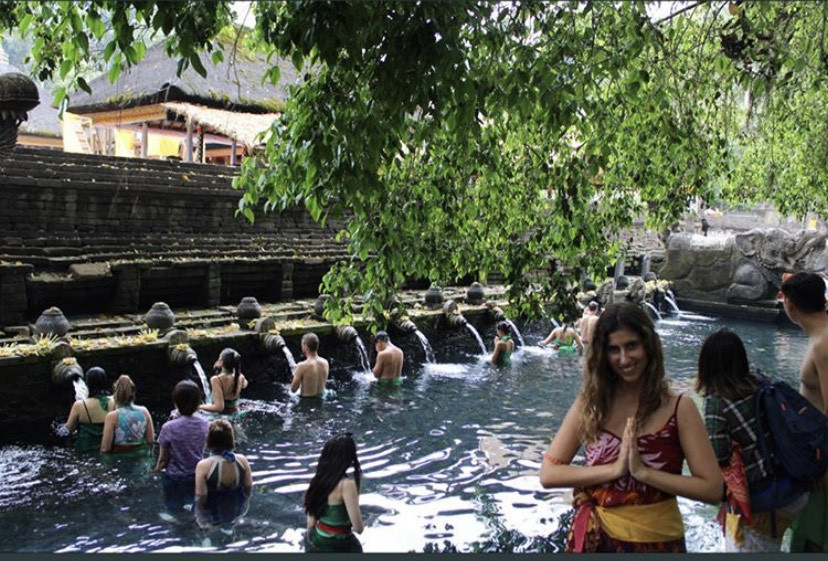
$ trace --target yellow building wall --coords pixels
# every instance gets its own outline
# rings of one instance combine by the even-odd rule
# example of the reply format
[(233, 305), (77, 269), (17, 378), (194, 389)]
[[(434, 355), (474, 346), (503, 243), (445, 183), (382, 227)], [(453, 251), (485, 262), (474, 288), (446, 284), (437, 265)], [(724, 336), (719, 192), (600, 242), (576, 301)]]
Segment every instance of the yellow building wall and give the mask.
[(156, 157), (179, 156), (180, 148), (180, 140), (176, 138), (171, 138), (167, 136), (155, 135), (150, 133), (148, 136), (148, 141), (147, 156), (151, 158)]
[(135, 132), (128, 130), (115, 129), (115, 156), (126, 157), (135, 157), (135, 148), (140, 142), (136, 137)]
[(64, 111), (62, 119), (63, 143), (64, 152), (77, 153), (86, 153), (80, 140), (79, 135), (83, 135), (80, 116)]

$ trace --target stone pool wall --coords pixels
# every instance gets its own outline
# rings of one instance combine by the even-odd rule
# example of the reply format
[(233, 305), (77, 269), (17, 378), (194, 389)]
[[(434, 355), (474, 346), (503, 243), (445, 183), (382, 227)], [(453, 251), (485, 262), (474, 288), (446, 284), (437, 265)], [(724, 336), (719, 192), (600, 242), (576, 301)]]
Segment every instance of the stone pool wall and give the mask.
[(315, 224), (303, 207), (279, 214), (259, 214), (254, 225), (234, 215), (241, 193), (232, 189), (232, 180), (238, 169), (229, 167), (86, 155), (19, 147), (0, 164), (0, 327), (32, 322), (45, 307), (56, 306), (68, 313), (135, 313), (162, 299), (174, 306), (204, 307), (238, 302), (242, 296), (254, 296), (264, 301), (288, 300), (297, 297), (316, 296), (321, 279), (333, 263), (345, 256), (345, 245), (334, 240), (339, 224), (331, 220), (324, 229)]
[[(12, 443), (52, 443), (58, 440), (52, 429), (56, 423), (65, 421), (74, 399), (74, 389), (69, 382), (57, 383), (53, 377), (53, 369), (61, 358), (55, 354), (43, 356), (19, 356), (0, 358), (0, 372), (3, 376), (6, 395), (0, 406), (0, 445)], [(137, 403), (147, 406), (157, 419), (165, 418), (172, 408), (171, 391), (178, 381), (187, 378), (199, 381), (192, 366), (174, 364), (170, 359), (171, 342), (162, 338), (156, 341), (119, 347), (76, 350), (72, 353), (84, 371), (93, 366), (103, 366), (111, 380), (124, 373), (131, 376), (138, 388)], [(212, 365), (224, 347), (233, 347), (242, 354), (242, 369), (249, 381), (243, 397), (268, 401), (284, 393), (275, 386), (289, 383), (292, 376), (285, 354), (281, 351), (269, 352), (265, 349), (262, 334), (248, 330), (239, 330), (215, 335), (192, 338), (187, 343), (196, 353), (207, 377), (211, 375)], [(304, 333), (315, 332), (320, 338), (320, 355), (329, 360), (332, 378), (346, 380), (355, 375), (371, 376), (361, 371), (361, 359), (355, 342), (344, 342), (336, 336), (334, 326), (317, 323), (312, 325), (283, 327), (280, 332), (295, 360), (301, 360), (300, 340)], [(431, 343), (437, 362), (456, 361), (464, 354), (472, 361), (480, 352), (479, 345), (466, 327), (451, 327), (443, 311), (419, 309), (411, 312), (411, 319)], [(393, 342), (405, 351), (404, 373), (411, 373), (427, 359), (418, 337), (390, 324), (388, 331)], [(489, 307), (482, 305), (463, 306), (462, 314), (479, 332), (487, 349), (491, 351), (496, 319)], [(365, 322), (356, 322), (354, 326), (366, 350), (371, 366), (375, 360), (371, 334)]]

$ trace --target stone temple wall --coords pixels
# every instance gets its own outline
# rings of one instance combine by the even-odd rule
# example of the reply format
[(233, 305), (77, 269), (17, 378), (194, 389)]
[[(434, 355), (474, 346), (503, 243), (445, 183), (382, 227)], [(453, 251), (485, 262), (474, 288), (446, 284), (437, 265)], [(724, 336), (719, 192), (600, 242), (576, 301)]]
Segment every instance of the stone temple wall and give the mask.
[(253, 296), (268, 301), (316, 295), (321, 278), (334, 262), (345, 256), (345, 246), (334, 239), (339, 224), (329, 223), (325, 229), (316, 225), (304, 209), (265, 215), (259, 210), (254, 225), (234, 215), (241, 193), (231, 187), (238, 168), (162, 161), (93, 156), (19, 147), (0, 162), (0, 325), (7, 326), (31, 321), (47, 306), (59, 306), (67, 313), (142, 312), (158, 298), (179, 306), (211, 306), (237, 303), (241, 296)]
[(758, 228), (742, 233), (706, 237), (692, 234), (674, 234), (669, 238), (664, 267), (659, 271), (659, 275), (672, 283), (675, 294), (680, 298), (732, 304), (748, 304), (775, 300), (784, 273), (804, 271), (826, 274), (828, 270), (828, 234), (806, 229), (793, 234), (780, 228)]

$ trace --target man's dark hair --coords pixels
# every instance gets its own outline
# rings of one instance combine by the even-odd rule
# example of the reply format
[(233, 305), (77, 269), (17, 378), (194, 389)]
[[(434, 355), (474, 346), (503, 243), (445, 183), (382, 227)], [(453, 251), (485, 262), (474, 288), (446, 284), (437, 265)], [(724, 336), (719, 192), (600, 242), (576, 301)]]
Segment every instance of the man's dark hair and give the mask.
[(786, 299), (790, 300), (797, 309), (803, 313), (810, 314), (814, 313), (825, 312), (825, 281), (821, 276), (815, 273), (800, 272), (793, 275), (784, 281), (782, 285), (781, 290)]
[(312, 352), (317, 352), (319, 345), (319, 340), (317, 335), (313, 333), (308, 333), (303, 336), (301, 342)]
[(380, 341), (382, 341), (389, 344), (390, 340), (388, 333), (384, 331), (380, 331), (375, 334), (374, 339), (375, 342)]
[(181, 415), (189, 416), (197, 411), (202, 401), (202, 392), (198, 385), (190, 380), (183, 380), (177, 383), (172, 393), (173, 402)]

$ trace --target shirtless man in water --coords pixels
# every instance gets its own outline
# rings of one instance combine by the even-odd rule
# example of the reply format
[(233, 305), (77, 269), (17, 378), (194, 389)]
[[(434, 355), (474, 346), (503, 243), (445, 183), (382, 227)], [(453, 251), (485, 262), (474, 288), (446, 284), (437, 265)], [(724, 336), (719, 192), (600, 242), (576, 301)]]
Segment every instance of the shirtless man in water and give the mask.
[(301, 342), (301, 349), (306, 358), (297, 364), (294, 376), (291, 385), (291, 391), (295, 392), (301, 389), (300, 396), (304, 398), (319, 397), (323, 395), (329, 372), (329, 364), (327, 360), (318, 356), (319, 339), (314, 333), (308, 333), (303, 336)]
[(584, 345), (588, 345), (592, 339), (599, 317), (599, 306), (598, 302), (593, 300), (588, 305), (579, 321), (580, 336)]
[(375, 349), (377, 353), (376, 363), (372, 371), (377, 380), (380, 385), (397, 386), (401, 384), (401, 375), (404, 355), (402, 350), (391, 343), (388, 334), (383, 331), (379, 331), (375, 336)]
[[(801, 272), (793, 275), (783, 282), (781, 290), (784, 297), (784, 308), (788, 316), (793, 322), (801, 327), (810, 340), (800, 371), (800, 393), (816, 407), (828, 414), (828, 314), (826, 314), (825, 281), (818, 274)], [(794, 522), (791, 551), (824, 552), (828, 543), (828, 492), (825, 485), (828, 481), (828, 475), (822, 485), (812, 490), (807, 505)]]

